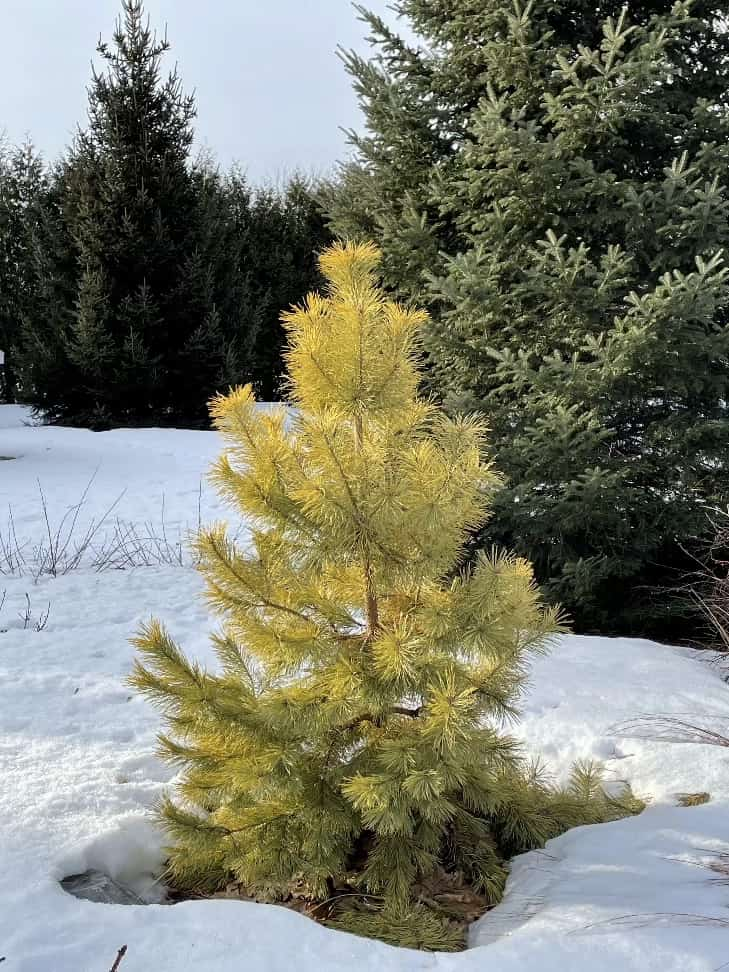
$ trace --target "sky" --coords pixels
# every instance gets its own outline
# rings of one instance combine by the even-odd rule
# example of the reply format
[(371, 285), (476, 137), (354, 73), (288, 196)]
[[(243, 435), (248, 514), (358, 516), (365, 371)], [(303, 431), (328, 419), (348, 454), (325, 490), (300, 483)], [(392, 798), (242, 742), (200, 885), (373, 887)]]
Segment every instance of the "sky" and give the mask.
[[(238, 161), (254, 182), (278, 181), (295, 168), (310, 173), (325, 173), (348, 152), (342, 128), (359, 127), (360, 116), (348, 76), (335, 53), (337, 46), (367, 51), (366, 30), (348, 0), (147, 0), (146, 6), (153, 25), (163, 32), (166, 23), (172, 50), (167, 63), (177, 62), (186, 91), (195, 90), (198, 113), (196, 124), (198, 144), (210, 150), (224, 166)], [(1, 0), (3, 25), (0, 34), (0, 128), (13, 143), (29, 135), (48, 160), (57, 157), (70, 142), (78, 124), (85, 121), (86, 93), (92, 59), (99, 36), (109, 40), (121, 0)], [(392, 19), (387, 0), (367, 0), (366, 7)]]

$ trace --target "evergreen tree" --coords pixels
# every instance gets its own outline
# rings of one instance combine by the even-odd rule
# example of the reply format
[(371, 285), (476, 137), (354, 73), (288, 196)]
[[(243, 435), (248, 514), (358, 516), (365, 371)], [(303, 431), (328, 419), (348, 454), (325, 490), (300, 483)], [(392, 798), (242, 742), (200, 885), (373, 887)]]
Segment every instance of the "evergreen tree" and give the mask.
[[(49, 420), (100, 427), (121, 423), (208, 424), (207, 402), (214, 393), (248, 379), (267, 400), (282, 394), (284, 332), (279, 321), (280, 310), (320, 284), (315, 254), (331, 240), (313, 184), (296, 176), (280, 190), (253, 190), (236, 170), (224, 175), (206, 155), (190, 160), (194, 101), (184, 95), (176, 71), (164, 79), (161, 64), (169, 45), (156, 39), (145, 19), (141, 0), (123, 0), (124, 16), (117, 24), (112, 43), (98, 46), (106, 70), (94, 73), (89, 95), (89, 120), (70, 152), (51, 173), (38, 170), (32, 205), (23, 202), (19, 163), (28, 164), (27, 181), (33, 173), (34, 155), (8, 155), (0, 164), (0, 251), (6, 249), (2, 305), (0, 309), (0, 340), (10, 345), (7, 329), (12, 321), (15, 368), (22, 370), (22, 396)], [(20, 307), (19, 287), (29, 297)], [(25, 269), (17, 272), (21, 250)]]
[(300, 301), (308, 293), (319, 288), (322, 282), (318, 267), (318, 255), (333, 239), (317, 197), (317, 186), (302, 176), (295, 175), (279, 190), (262, 190), (255, 194), (252, 209), (252, 232), (246, 256), (246, 264), (260, 317), (265, 323), (260, 332), (254, 386), (263, 400), (279, 400), (285, 393), (284, 375), (286, 334), (280, 320), (281, 309)]
[(318, 185), (297, 174), (280, 188), (252, 188), (235, 168), (223, 181), (223, 191), (227, 205), (228, 229), (226, 248), (228, 277), (220, 298), (221, 303), (231, 302), (235, 307), (235, 313), (249, 338), (248, 376), (258, 396), (265, 401), (279, 400), (285, 392), (283, 385), (285, 333), (280, 321), (281, 309), (299, 301), (321, 283), (316, 255), (332, 241), (317, 194)]
[(426, 43), (405, 43), (375, 16), (365, 15), (380, 53), (374, 61), (346, 57), (366, 114), (368, 133), (355, 139), (360, 155), (330, 199), (334, 224), (342, 233), (375, 233), (385, 253), (389, 285), (409, 296), (428, 284), (434, 321), (427, 338), (434, 384), (450, 408), (481, 408), (489, 417), (498, 464), (509, 477), (485, 539), (503, 542), (530, 558), (550, 597), (565, 603), (580, 629), (679, 636), (665, 597), (650, 592), (679, 578), (684, 562), (681, 550), (705, 530), (704, 508), (729, 499), (729, 349), (727, 267), (723, 253), (729, 234), (726, 169), (729, 158), (729, 44), (725, 2), (600, 3), (486, 0), (403, 0), (395, 6)]
[(8, 146), (0, 142), (0, 347), (5, 353), (5, 368), (0, 367), (0, 401), (11, 402), (15, 401), (15, 383), (12, 347), (16, 346), (18, 341), (19, 298), (18, 292), (19, 266), (18, 244), (19, 238), (17, 222), (18, 204), (17, 187), (13, 178)]
[(59, 163), (53, 168), (45, 171), (27, 213), (25, 228), (27, 252), (26, 271), (26, 298), (22, 310), (17, 366), (21, 388), (20, 397), (51, 421), (83, 412), (85, 405), (83, 388), (77, 368), (68, 356), (78, 285), (78, 271), (75, 249), (64, 213), (67, 196), (66, 184), (68, 173), (66, 163)]
[(162, 756), (183, 768), (178, 801), (168, 799), (161, 812), (171, 838), (170, 867), (177, 885), (210, 892), (236, 879), (262, 899), (284, 899), (295, 889), (314, 900), (332, 899), (330, 919), (340, 927), (419, 947), (455, 947), (461, 935), (431, 903), (419, 901), (418, 884), (443, 870), (461, 872), (489, 901), (499, 899), (508, 855), (541, 844), (571, 824), (606, 819), (638, 808), (633, 800), (607, 798), (592, 769), (578, 769), (570, 789), (555, 791), (529, 772), (513, 740), (498, 730), (501, 719), (514, 714), (528, 659), (558, 627), (557, 612), (542, 609), (527, 562), (505, 554), (481, 555), (469, 569), (457, 572), (467, 531), (483, 521), (497, 478), (484, 457), (484, 428), (477, 419), (448, 419), (418, 393), (418, 334), (426, 315), (385, 300), (375, 281), (378, 252), (369, 244), (328, 249), (320, 261), (329, 289), (284, 317), (290, 341), (287, 356), (294, 410), (259, 411), (249, 385), (213, 402), (213, 415), (228, 447), (212, 474), (221, 492), (253, 525), (250, 550), (237, 549), (222, 525), (202, 532), (197, 543), (210, 603), (225, 622), (215, 641), (221, 672), (210, 673), (189, 662), (156, 621), (140, 632), (133, 684), (164, 709), (170, 731), (160, 738)]
[(18, 359), (22, 343), (23, 320), (33, 296), (32, 240), (38, 213), (38, 199), (47, 187), (47, 178), (42, 161), (29, 142), (20, 147), (12, 148), (0, 141), (0, 347), (5, 353), (5, 368), (0, 370), (0, 400), (14, 401), (18, 393)]
[(205, 220), (218, 215), (199, 194), (189, 157), (193, 136), (194, 102), (184, 94), (176, 70), (163, 79), (160, 64), (170, 45), (157, 39), (145, 19), (141, 0), (123, 0), (123, 18), (117, 24), (111, 46), (101, 42), (98, 49), (106, 70), (94, 73), (89, 95), (89, 124), (76, 140), (69, 166), (69, 199), (67, 214), (75, 243), (80, 274), (69, 356), (79, 371), (85, 399), (84, 410), (67, 418), (96, 425), (122, 421), (194, 421), (201, 417), (207, 397), (229, 381), (227, 338), (230, 322), (222, 322), (214, 300), (215, 267), (210, 262), (209, 244), (221, 228), (217, 219), (211, 227)]

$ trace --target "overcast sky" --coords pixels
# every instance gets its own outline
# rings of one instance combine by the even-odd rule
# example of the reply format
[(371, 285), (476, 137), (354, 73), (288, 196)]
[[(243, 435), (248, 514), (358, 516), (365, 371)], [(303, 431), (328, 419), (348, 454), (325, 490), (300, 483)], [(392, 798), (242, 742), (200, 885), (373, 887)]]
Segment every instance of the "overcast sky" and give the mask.
[[(199, 143), (211, 149), (223, 164), (239, 160), (254, 181), (277, 178), (294, 168), (324, 172), (347, 152), (340, 127), (357, 127), (359, 116), (349, 80), (335, 52), (337, 45), (365, 50), (365, 28), (347, 0), (149, 0), (146, 5), (153, 24), (162, 31), (166, 22), (172, 49), (169, 60), (176, 60), (186, 90), (195, 89), (198, 111), (196, 127)], [(0, 128), (15, 142), (29, 134), (46, 157), (53, 158), (67, 146), (78, 123), (84, 121), (90, 63), (99, 34), (109, 39), (121, 0), (0, 0), (3, 21), (0, 31)], [(368, 8), (386, 14), (389, 0), (366, 0)]]

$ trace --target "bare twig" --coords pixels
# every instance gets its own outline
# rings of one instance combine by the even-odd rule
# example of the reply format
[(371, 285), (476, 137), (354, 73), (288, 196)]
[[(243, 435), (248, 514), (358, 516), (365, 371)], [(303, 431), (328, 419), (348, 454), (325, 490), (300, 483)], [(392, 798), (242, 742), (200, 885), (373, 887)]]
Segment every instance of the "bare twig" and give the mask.
[(91, 548), (94, 539), (124, 495), (125, 491), (121, 492), (98, 521), (93, 519), (81, 541), (74, 540), (79, 517), (96, 475), (96, 471), (87, 484), (78, 503), (67, 510), (54, 532), (51, 527), (47, 504), (40, 482), (38, 482), (44, 521), (48, 539), (47, 546), (41, 545), (36, 552), (35, 579), (46, 573), (57, 577), (59, 573), (65, 574), (78, 567), (87, 551)]
[(25, 612), (18, 615), (23, 622), (23, 629), (26, 630), (30, 623), (32, 616), (32, 612), (30, 598), (28, 593), (26, 591), (25, 597), (26, 601), (26, 605)]
[(127, 952), (127, 946), (123, 945), (119, 950), (113, 965), (112, 966), (110, 972), (118, 972), (122, 961)]
[[(95, 473), (85, 487), (78, 503), (67, 509), (58, 523), (54, 524), (44, 490), (38, 481), (43, 539), (34, 545), (19, 542), (11, 508), (5, 529), (0, 529), (0, 575), (21, 576), (28, 570), (36, 582), (43, 576), (62, 576), (84, 565), (98, 571), (113, 569), (120, 570), (143, 566), (195, 566), (189, 539), (194, 530), (178, 528), (176, 537), (170, 534), (165, 496), (162, 497), (161, 519), (156, 524), (149, 520), (141, 526), (112, 515), (125, 494), (121, 492), (99, 518), (92, 519), (84, 533), (79, 532), (80, 514), (87, 501), (90, 489), (94, 481)], [(202, 483), (199, 484), (197, 506), (197, 533), (202, 525)]]
[(704, 926), (725, 928), (729, 928), (729, 918), (717, 918), (698, 914), (684, 913), (656, 912), (657, 913), (633, 914), (626, 914), (603, 920), (573, 930), (569, 934), (578, 934), (602, 928), (608, 931), (616, 927), (645, 928), (669, 925), (684, 925), (700, 927)]
[(8, 522), (6, 533), (0, 532), (0, 574), (22, 575), (25, 562), (23, 553), (18, 542), (12, 510), (8, 510)]
[(47, 608), (45, 612), (41, 612), (39, 619), (35, 622), (34, 629), (36, 632), (40, 632), (44, 630), (47, 625), (49, 619), (51, 607), (51, 604), (49, 600)]
[[(41, 632), (47, 626), (50, 614), (51, 606), (50, 600), (46, 610), (41, 612), (39, 618), (34, 620), (31, 600), (29, 595), (26, 591), (25, 596), (26, 606), (23, 612), (18, 612), (19, 617), (23, 623), (23, 630), (27, 630), (32, 625), (34, 631)], [(3, 592), (3, 597), (0, 603), (0, 609), (5, 599), (5, 592)]]
[(705, 547), (703, 553), (695, 554), (684, 549), (684, 553), (691, 558), (696, 566), (694, 570), (686, 576), (679, 592), (698, 607), (705, 619), (710, 637), (707, 646), (723, 652), (729, 652), (729, 510), (713, 509), (708, 515), (712, 538)]
[[(729, 737), (723, 733), (674, 716), (658, 714), (642, 716), (613, 726), (610, 731), (615, 734), (654, 741), (677, 743), (714, 745), (729, 749)], [(717, 717), (725, 726), (729, 721), (729, 715)], [(702, 715), (702, 720), (707, 721), (709, 717)]]

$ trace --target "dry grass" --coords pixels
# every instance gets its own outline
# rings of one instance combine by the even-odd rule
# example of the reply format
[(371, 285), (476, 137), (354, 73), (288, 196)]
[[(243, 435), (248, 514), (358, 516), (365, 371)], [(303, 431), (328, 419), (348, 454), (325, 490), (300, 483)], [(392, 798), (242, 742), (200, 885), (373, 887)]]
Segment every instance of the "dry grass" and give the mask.
[[(46, 606), (36, 613), (32, 603), (30, 595), (26, 591), (25, 596), (25, 607), (23, 611), (18, 613), (18, 617), (22, 623), (23, 630), (32, 630), (39, 633), (46, 629), (50, 618), (51, 610), (51, 602), (49, 601)], [(7, 591), (3, 590), (0, 594), (0, 615), (6, 602)], [(0, 617), (0, 634), (5, 634), (11, 629), (3, 625), (2, 618)]]
[(692, 557), (696, 565), (695, 570), (687, 575), (680, 589), (682, 593), (698, 606), (706, 622), (706, 647), (729, 653), (729, 510), (716, 509), (709, 516), (712, 539), (703, 553)]
[(170, 528), (167, 523), (164, 495), (161, 502), (161, 513), (158, 522), (147, 521), (142, 524), (122, 520), (114, 514), (125, 493), (121, 492), (100, 517), (91, 519), (84, 529), (80, 524), (96, 474), (87, 483), (78, 501), (65, 512), (57, 522), (53, 521), (41, 482), (37, 483), (40, 518), (44, 528), (42, 540), (32, 542), (18, 537), (13, 509), (9, 509), (5, 526), (0, 528), (0, 575), (15, 577), (29, 576), (36, 580), (44, 576), (63, 576), (82, 566), (96, 571), (119, 570), (145, 566), (194, 566), (196, 561), (188, 541), (190, 536), (201, 529), (202, 483), (198, 491), (197, 523), (190, 529)]
[[(670, 743), (699, 744), (729, 748), (729, 737), (719, 730), (671, 715), (645, 715), (611, 726), (610, 732), (620, 736)], [(702, 714), (702, 722), (709, 723), (713, 720), (725, 727), (729, 724), (729, 715), (710, 716)]]
[(725, 918), (714, 917), (697, 914), (675, 912), (657, 912), (653, 913), (639, 913), (622, 915), (607, 919), (584, 926), (570, 934), (582, 934), (588, 931), (603, 930), (610, 933), (617, 927), (638, 928), (673, 927), (680, 925), (696, 927), (716, 927), (724, 929), (729, 928), (729, 917)]
[[(729, 721), (729, 716), (701, 716), (702, 722), (709, 723), (713, 721), (723, 728), (715, 728), (672, 715), (650, 716), (646, 715), (611, 727), (616, 734), (656, 741), (676, 743), (710, 745), (729, 749), (729, 738), (723, 729)], [(626, 914), (589, 926), (581, 931), (603, 927), (607, 930), (617, 927), (641, 928), (683, 925), (729, 929), (729, 919), (686, 913)], [(689, 861), (677, 858), (677, 863), (690, 863), (711, 873), (713, 882), (723, 885), (729, 885), (729, 853), (717, 853), (714, 848), (707, 848), (705, 852), (710, 859)], [(708, 803), (711, 798), (708, 792), (678, 794), (678, 804), (683, 807), (695, 807)]]
[(710, 793), (703, 791), (705, 792), (689, 793), (684, 793), (678, 794), (677, 799), (678, 805), (686, 808), (700, 806), (710, 802), (711, 798)]

